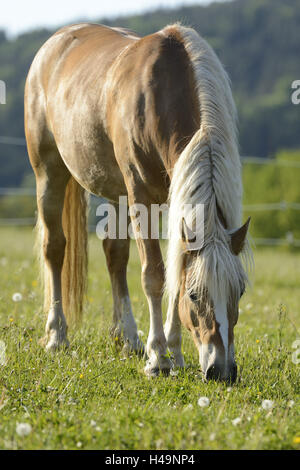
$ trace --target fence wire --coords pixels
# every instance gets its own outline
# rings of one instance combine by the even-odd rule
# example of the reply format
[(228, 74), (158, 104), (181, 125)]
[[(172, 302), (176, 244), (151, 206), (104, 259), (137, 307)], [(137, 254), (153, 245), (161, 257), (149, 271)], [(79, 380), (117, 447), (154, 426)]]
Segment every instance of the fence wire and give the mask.
[[(299, 211), (300, 209), (300, 202), (293, 202), (279, 201), (272, 203), (268, 203), (248, 204), (243, 206), (243, 209), (250, 212), (259, 211), (285, 211), (289, 209)], [(300, 168), (300, 162), (293, 161), (289, 161), (267, 158), (263, 158), (252, 156), (242, 156), (241, 159), (242, 164), (274, 165), (287, 167)], [(256, 238), (253, 240), (256, 245), (273, 246), (291, 246), (300, 247), (300, 240), (294, 238), (292, 232), (287, 232), (286, 238)], [(4, 197), (11, 196), (13, 197), (36, 196), (35, 188), (8, 188), (0, 187), (0, 196)], [(0, 226), (33, 226), (35, 223), (35, 218), (0, 218)], [(17, 137), (0, 136), (0, 144), (7, 145), (26, 146), (26, 139)]]

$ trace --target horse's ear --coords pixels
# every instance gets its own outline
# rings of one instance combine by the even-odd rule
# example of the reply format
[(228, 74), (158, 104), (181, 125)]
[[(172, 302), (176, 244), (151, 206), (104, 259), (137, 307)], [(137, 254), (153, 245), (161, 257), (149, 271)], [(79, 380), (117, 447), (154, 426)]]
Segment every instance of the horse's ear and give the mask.
[(232, 250), (235, 255), (238, 255), (242, 250), (243, 249), (246, 238), (251, 217), (249, 217), (245, 224), (239, 228), (235, 230), (230, 232), (231, 246)]
[(186, 218), (182, 217), (181, 224), (181, 234), (183, 242), (187, 244), (187, 245), (190, 243), (195, 242), (196, 238), (196, 235), (192, 232), (194, 231), (190, 230), (186, 223), (185, 219)]

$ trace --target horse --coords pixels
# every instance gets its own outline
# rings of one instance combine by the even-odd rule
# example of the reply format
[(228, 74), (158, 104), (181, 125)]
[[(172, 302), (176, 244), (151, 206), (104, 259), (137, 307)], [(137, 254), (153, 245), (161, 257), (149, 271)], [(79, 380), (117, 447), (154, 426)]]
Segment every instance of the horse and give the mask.
[[(25, 132), (29, 157), (36, 179), (38, 215), (37, 225), (42, 267), (44, 271), (44, 308), (48, 315), (42, 343), (47, 351), (68, 346), (67, 329), (72, 320), (81, 318), (87, 271), (87, 238), (86, 213), (88, 193), (103, 197), (117, 205), (119, 196), (128, 198), (129, 205), (142, 204), (148, 208), (154, 204), (169, 203), (168, 247), (165, 268), (158, 239), (135, 236), (141, 263), (141, 283), (149, 305), (150, 325), (146, 348), (145, 372), (149, 377), (169, 373), (172, 367), (185, 367), (182, 351), (181, 323), (189, 329), (197, 348), (204, 379), (235, 382), (237, 375), (233, 331), (238, 319), (238, 304), (248, 282), (248, 260), (251, 253), (247, 236), (249, 220), (241, 226), (242, 180), (237, 138), (237, 115), (228, 76), (212, 48), (195, 30), (175, 23), (143, 38), (126, 29), (94, 24), (82, 23), (64, 27), (49, 38), (35, 56), (27, 76), (25, 87)], [(112, 333), (114, 338), (120, 337), (131, 351), (142, 353), (145, 347), (139, 337), (131, 306), (126, 277), (130, 239), (121, 237), (115, 239), (105, 238), (103, 244), (114, 299)], [(193, 247), (195, 214), (191, 208), (189, 224), (182, 216), (181, 207), (186, 204), (203, 204), (204, 239), (201, 246)], [(167, 318), (164, 324), (162, 313), (162, 297), (165, 290), (168, 296)]]

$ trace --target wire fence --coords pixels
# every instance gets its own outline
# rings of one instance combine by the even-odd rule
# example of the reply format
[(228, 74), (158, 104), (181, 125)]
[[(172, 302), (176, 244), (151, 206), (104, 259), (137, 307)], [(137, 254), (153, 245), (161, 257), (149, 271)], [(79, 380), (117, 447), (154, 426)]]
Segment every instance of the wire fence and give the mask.
[[(300, 211), (300, 202), (287, 202), (283, 200), (272, 203), (261, 203), (244, 205), (243, 209), (249, 212), (262, 211), (285, 211), (289, 209)], [(277, 160), (269, 158), (263, 158), (251, 156), (244, 156), (240, 158), (243, 164), (272, 165), (296, 168), (300, 168), (300, 162), (294, 161)], [(286, 234), (285, 238), (256, 238), (253, 240), (256, 245), (271, 246), (289, 246), (300, 247), (300, 240), (294, 238), (293, 233), (288, 231)], [(35, 197), (36, 193), (34, 188), (26, 188), (0, 187), (0, 197), (8, 197), (6, 196), (19, 197), (30, 196)], [(0, 218), (0, 226), (33, 226), (35, 223), (35, 217), (18, 217), (16, 218)], [(24, 138), (9, 137), (5, 136), (0, 136), (0, 144), (7, 145), (26, 146), (26, 142)], [(91, 200), (92, 206), (96, 207), (102, 199), (91, 196)], [(90, 230), (95, 229), (95, 225), (89, 226)]]

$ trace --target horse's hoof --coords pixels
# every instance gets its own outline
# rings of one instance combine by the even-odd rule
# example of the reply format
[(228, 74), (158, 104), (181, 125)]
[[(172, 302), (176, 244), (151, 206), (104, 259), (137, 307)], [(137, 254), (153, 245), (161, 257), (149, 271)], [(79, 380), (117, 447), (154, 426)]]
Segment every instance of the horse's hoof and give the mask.
[(67, 349), (69, 348), (69, 341), (66, 339), (62, 341), (52, 341), (50, 340), (45, 347), (45, 350), (48, 351), (55, 351)]
[(38, 340), (38, 344), (42, 347), (45, 348), (48, 340), (48, 335), (47, 335), (43, 337)]
[(167, 366), (167, 367), (151, 366), (151, 364), (149, 363), (145, 365), (144, 372), (148, 377), (157, 377), (160, 375), (167, 377), (170, 373), (171, 367)]
[(57, 338), (57, 335), (53, 335), (51, 338), (51, 335), (45, 335), (44, 337), (39, 340), (39, 344), (48, 352), (49, 351), (54, 351), (62, 349), (67, 349), (69, 346), (69, 342), (67, 338)]
[(183, 358), (182, 356), (180, 357), (171, 357), (172, 365), (172, 369), (177, 370), (181, 370), (185, 368), (185, 363)]
[(122, 353), (126, 356), (130, 356), (131, 354), (135, 354), (140, 357), (144, 357), (145, 353), (145, 349), (143, 343), (139, 340), (133, 344), (128, 341), (126, 341), (122, 349)]

